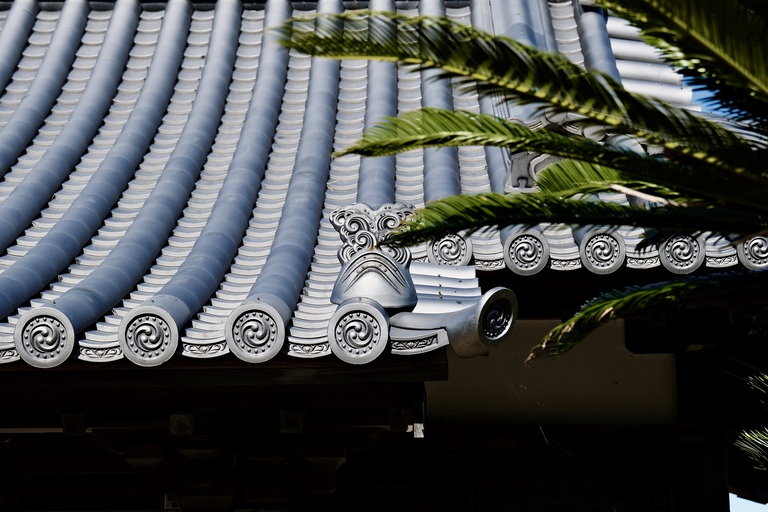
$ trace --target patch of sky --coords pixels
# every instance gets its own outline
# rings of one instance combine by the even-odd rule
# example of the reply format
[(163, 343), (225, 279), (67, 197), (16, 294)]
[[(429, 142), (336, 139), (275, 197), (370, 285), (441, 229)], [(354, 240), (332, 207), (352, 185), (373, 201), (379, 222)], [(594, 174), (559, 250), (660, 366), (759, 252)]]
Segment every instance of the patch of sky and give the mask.
[(768, 505), (764, 505), (740, 498), (734, 494), (730, 494), (730, 512), (768, 512)]

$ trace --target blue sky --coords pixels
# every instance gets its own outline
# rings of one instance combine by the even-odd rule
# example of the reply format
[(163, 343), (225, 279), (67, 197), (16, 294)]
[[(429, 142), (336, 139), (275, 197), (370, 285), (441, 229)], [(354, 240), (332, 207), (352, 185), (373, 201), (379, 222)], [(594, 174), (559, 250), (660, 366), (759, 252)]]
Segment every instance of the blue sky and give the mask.
[(768, 506), (759, 504), (746, 500), (744, 500), (732, 494), (730, 496), (730, 506), (731, 512), (768, 512)]

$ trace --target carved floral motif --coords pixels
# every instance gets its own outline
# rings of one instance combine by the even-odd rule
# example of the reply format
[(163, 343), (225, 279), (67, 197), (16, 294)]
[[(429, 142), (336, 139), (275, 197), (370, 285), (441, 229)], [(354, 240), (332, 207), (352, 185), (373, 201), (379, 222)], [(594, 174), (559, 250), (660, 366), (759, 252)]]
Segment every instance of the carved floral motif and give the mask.
[(0, 361), (8, 362), (17, 360), (19, 359), (19, 355), (16, 349), (14, 348), (12, 349), (8, 349), (0, 351)]
[(728, 256), (710, 257), (706, 257), (707, 265), (713, 267), (729, 267), (738, 264), (738, 259), (736, 255), (730, 255)]
[(289, 353), (300, 357), (311, 357), (328, 354), (331, 351), (329, 343), (315, 344), (304, 344), (293, 343), (289, 344)]
[(577, 259), (563, 260), (553, 258), (551, 261), (551, 268), (555, 270), (572, 270), (576, 269), (581, 268), (581, 261)]
[(478, 270), (497, 270), (505, 268), (505, 263), (503, 259), (493, 260), (482, 260), (476, 259), (475, 264)]
[(637, 258), (627, 257), (627, 266), (631, 268), (650, 268), (660, 265), (659, 257), (653, 256), (655, 257), (643, 258)]
[(226, 342), (219, 342), (221, 343), (207, 344), (196, 344), (186, 343), (182, 345), (182, 354), (186, 356), (199, 358), (208, 357), (213, 357), (221, 355), (228, 352)]
[(80, 347), (80, 357), (85, 359), (108, 360), (114, 359), (122, 357), (122, 351), (117, 347), (100, 349), (92, 348), (86, 348)]
[(436, 334), (422, 339), (402, 341), (392, 341), (392, 351), (410, 351), (423, 350), (439, 343), (438, 337)]

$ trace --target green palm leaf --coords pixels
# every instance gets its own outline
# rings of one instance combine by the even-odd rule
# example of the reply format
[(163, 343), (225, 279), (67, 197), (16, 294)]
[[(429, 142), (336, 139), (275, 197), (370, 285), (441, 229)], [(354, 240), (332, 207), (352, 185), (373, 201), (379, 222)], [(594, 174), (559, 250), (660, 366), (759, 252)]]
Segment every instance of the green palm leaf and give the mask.
[[(631, 172), (627, 173), (621, 172), (609, 167), (578, 160), (562, 160), (549, 165), (536, 175), (536, 187), (543, 192), (564, 197), (571, 197), (583, 195), (593, 195), (602, 192), (619, 192), (643, 201), (653, 202), (659, 204), (674, 204), (682, 206), (700, 201), (689, 197), (684, 197), (676, 190), (648, 181), (639, 181), (630, 179)], [(652, 162), (657, 161), (644, 157)]]
[(741, 432), (734, 444), (748, 455), (755, 464), (755, 468), (763, 471), (768, 470), (768, 429), (760, 430), (746, 430)]
[[(760, 175), (724, 174), (720, 168), (702, 165), (695, 167), (681, 163), (652, 158), (637, 153), (610, 148), (586, 138), (569, 137), (550, 130), (532, 130), (521, 124), (492, 116), (464, 111), (452, 111), (430, 108), (422, 108), (395, 118), (389, 118), (366, 132), (360, 140), (350, 147), (335, 154), (340, 156), (352, 153), (368, 156), (382, 156), (431, 146), (460, 146), (475, 145), (504, 147), (511, 152), (526, 150), (585, 162), (555, 165), (555, 169), (561, 170), (562, 176), (573, 175), (595, 164), (620, 170), (634, 179), (661, 184), (672, 190), (700, 196), (714, 202), (726, 202), (730, 199), (754, 208), (762, 208), (765, 203), (763, 195), (752, 196), (746, 192), (768, 187), (768, 178)], [(715, 191), (710, 185), (711, 180), (719, 182), (720, 186)], [(547, 176), (555, 175), (550, 171)]]
[[(669, 152), (733, 172), (745, 172), (749, 169), (764, 169), (765, 152), (726, 129), (683, 109), (659, 103), (625, 91), (608, 76), (597, 72), (586, 73), (566, 58), (528, 47), (506, 37), (492, 35), (469, 26), (453, 22), (445, 18), (411, 17), (388, 13), (350, 12), (345, 14), (293, 19), (282, 28), (280, 37), (283, 44), (312, 55), (334, 58), (358, 58), (389, 61), (442, 69), (445, 75), (467, 84), (475, 84), (479, 92), (523, 104), (534, 104), (550, 114), (569, 113), (580, 114), (576, 123), (598, 125), (613, 133), (624, 133), (663, 147)], [(342, 23), (315, 23), (319, 19), (330, 19)]]
[(571, 349), (597, 328), (619, 318), (628, 318), (653, 308), (677, 306), (683, 303), (693, 304), (697, 300), (707, 300), (716, 295), (737, 294), (768, 285), (768, 271), (749, 271), (745, 271), (705, 276), (689, 276), (675, 281), (655, 283), (650, 285), (630, 287), (601, 295), (584, 305), (578, 313), (566, 322), (556, 327), (545, 336), (541, 343), (532, 349), (527, 361), (543, 356), (557, 356)]
[(768, 394), (768, 375), (762, 374), (749, 377), (748, 381), (750, 386), (754, 389), (765, 394)]
[(696, 233), (704, 231), (749, 235), (765, 230), (766, 225), (759, 215), (725, 210), (721, 208), (665, 206), (649, 209), (611, 203), (576, 200), (565, 200), (560, 196), (542, 193), (507, 195), (490, 193), (470, 196), (452, 196), (430, 203), (415, 215), (407, 219), (395, 233), (383, 243), (406, 246), (436, 239), (463, 230), (472, 232), (492, 226), (522, 225), (529, 226), (545, 223), (556, 223), (580, 225), (637, 226), (686, 233)]
[(709, 92), (718, 107), (728, 111), (739, 121), (750, 122), (752, 128), (766, 132), (765, 124), (768, 119), (768, 72), (765, 63), (768, 58), (768, 26), (763, 18), (754, 14), (738, 0), (597, 0), (600, 4), (639, 27), (646, 42), (660, 49), (669, 62), (681, 69), (697, 88)]

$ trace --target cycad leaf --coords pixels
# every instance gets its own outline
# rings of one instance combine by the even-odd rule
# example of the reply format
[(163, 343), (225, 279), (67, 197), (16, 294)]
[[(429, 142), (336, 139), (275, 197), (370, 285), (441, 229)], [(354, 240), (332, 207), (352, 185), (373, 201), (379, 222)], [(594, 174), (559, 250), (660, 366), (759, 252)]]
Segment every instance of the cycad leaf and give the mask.
[(634, 317), (652, 308), (678, 306), (697, 300), (706, 299), (717, 294), (734, 294), (748, 290), (766, 286), (768, 282), (768, 271), (746, 271), (718, 274), (707, 276), (689, 276), (675, 281), (655, 283), (650, 285), (630, 287), (600, 295), (584, 305), (580, 311), (570, 319), (556, 327), (545, 336), (541, 343), (534, 348), (528, 358), (528, 362), (540, 356), (557, 356), (571, 349), (597, 328), (615, 319)]
[(741, 432), (734, 444), (748, 455), (755, 465), (755, 469), (762, 470), (768, 470), (768, 429), (760, 430), (746, 430)]
[[(447, 76), (480, 84), (479, 92), (513, 100), (519, 104), (533, 104), (551, 114), (574, 113), (579, 115), (578, 123), (598, 125), (612, 132), (631, 135), (663, 147), (668, 151), (729, 170), (764, 169), (765, 154), (727, 129), (687, 111), (627, 92), (607, 75), (596, 72), (587, 73), (564, 57), (527, 47), (509, 38), (489, 34), (472, 27), (443, 18), (402, 16), (397, 14), (354, 11), (338, 15), (320, 15), (314, 18), (293, 19), (280, 30), (283, 44), (312, 55), (337, 58), (384, 60), (443, 70)], [(314, 23), (318, 19), (332, 19), (335, 23)]]
[(765, 130), (765, 124), (768, 119), (768, 68), (764, 65), (768, 59), (768, 26), (762, 17), (753, 13), (738, 0), (597, 0), (600, 4), (613, 10), (618, 16), (626, 18), (641, 29), (645, 40), (660, 49), (669, 62), (681, 68), (684, 74), (692, 78), (695, 86), (710, 93), (717, 106), (734, 114), (737, 120), (750, 121), (754, 128)]
[[(545, 193), (567, 197), (605, 192), (621, 192), (641, 200), (663, 204), (667, 204), (672, 201), (679, 204), (689, 204), (697, 201), (689, 197), (683, 198), (679, 191), (651, 182), (630, 179), (635, 174), (630, 167), (628, 172), (622, 172), (606, 166), (578, 160), (567, 159), (550, 164), (536, 175), (536, 185), (538, 189)], [(645, 156), (644, 158), (653, 162), (659, 162)]]
[(763, 231), (766, 227), (760, 215), (711, 208), (667, 206), (648, 209), (610, 203), (579, 200), (564, 200), (559, 196), (540, 193), (507, 195), (491, 193), (467, 196), (452, 196), (430, 203), (404, 222), (400, 229), (384, 242), (393, 245), (411, 245), (440, 238), (464, 230), (472, 232), (492, 226), (522, 225), (531, 226), (541, 223), (558, 223), (576, 225), (638, 226), (685, 233), (695, 233), (706, 231), (749, 235)]
[[(397, 118), (388, 118), (367, 131), (359, 142), (340, 152), (336, 156), (354, 153), (366, 156), (382, 156), (432, 146), (458, 146), (477, 145), (502, 147), (514, 152), (525, 150), (586, 162), (556, 165), (559, 170), (565, 166), (585, 172), (593, 164), (618, 169), (636, 181), (654, 182), (673, 190), (723, 203), (731, 201), (761, 209), (765, 204), (764, 195), (753, 196), (744, 192), (768, 188), (768, 177), (750, 174), (724, 174), (720, 169), (701, 163), (695, 167), (676, 162), (653, 158), (628, 151), (614, 149), (585, 138), (569, 137), (550, 130), (532, 130), (521, 124), (492, 116), (459, 110), (453, 111), (430, 108), (423, 108), (405, 114)], [(715, 181), (720, 185), (715, 189), (709, 184)], [(563, 169), (564, 177), (568, 170)]]
[(763, 393), (768, 394), (768, 375), (764, 374), (750, 376), (748, 380), (750, 387), (758, 391)]

